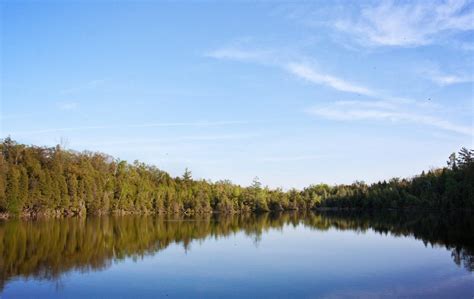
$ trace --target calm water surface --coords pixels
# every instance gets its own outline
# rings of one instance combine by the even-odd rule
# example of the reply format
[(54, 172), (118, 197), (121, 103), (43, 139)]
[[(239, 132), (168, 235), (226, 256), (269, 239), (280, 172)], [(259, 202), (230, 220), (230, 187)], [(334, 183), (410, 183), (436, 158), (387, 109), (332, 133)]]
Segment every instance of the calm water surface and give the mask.
[(0, 298), (109, 298), (197, 298), (295, 298), (398, 297), (474, 298), (474, 220), (470, 215), (413, 213), (407, 214), (393, 213), (375, 214), (347, 213), (297, 214), (222, 217), (212, 216), (196, 218), (134, 217), (103, 217), (99, 218), (0, 222)]

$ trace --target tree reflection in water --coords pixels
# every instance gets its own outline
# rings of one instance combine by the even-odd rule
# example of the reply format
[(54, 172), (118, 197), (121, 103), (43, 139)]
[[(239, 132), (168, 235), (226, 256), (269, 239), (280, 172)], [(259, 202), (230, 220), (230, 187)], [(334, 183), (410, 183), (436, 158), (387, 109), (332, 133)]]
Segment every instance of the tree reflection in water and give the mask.
[(361, 231), (371, 230), (383, 234), (411, 237), (421, 240), (426, 245), (444, 246), (451, 251), (454, 262), (470, 271), (474, 271), (474, 218), (463, 214), (442, 214), (423, 212), (382, 212), (339, 211), (335, 212), (313, 213), (256, 214), (227, 216), (210, 215), (197, 218), (136, 216), (54, 219), (46, 219), (31, 221), (12, 220), (0, 222), (0, 291), (8, 280), (18, 276), (29, 278), (57, 280), (61, 274), (71, 270), (89, 271), (105, 269), (115, 262), (130, 257), (135, 259), (154, 254), (174, 243), (180, 244), (187, 250), (191, 242), (211, 237), (218, 238), (241, 232), (254, 239), (257, 245), (263, 232), (273, 228), (281, 228), (286, 225), (301, 225), (320, 231), (331, 229)]

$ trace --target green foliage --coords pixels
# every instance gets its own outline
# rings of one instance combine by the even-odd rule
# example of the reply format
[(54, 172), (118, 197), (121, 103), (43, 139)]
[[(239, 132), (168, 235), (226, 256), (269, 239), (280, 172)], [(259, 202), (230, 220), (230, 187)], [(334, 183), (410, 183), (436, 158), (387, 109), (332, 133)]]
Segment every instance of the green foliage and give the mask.
[(184, 173), (183, 176), (183, 180), (187, 182), (192, 180), (192, 172), (187, 168), (186, 168)]
[(458, 155), (450, 155), (449, 167), (430, 171), (408, 180), (394, 179), (369, 185), (362, 182), (356, 182), (350, 185), (329, 186), (324, 184), (312, 185), (302, 190), (293, 189), (286, 192), (281, 189), (271, 189), (263, 186), (256, 177), (250, 187), (244, 187), (233, 184), (229, 181), (219, 181), (214, 183), (204, 180), (193, 180), (191, 172), (187, 168), (182, 177), (173, 178), (167, 173), (156, 168), (137, 161), (131, 164), (100, 153), (65, 151), (58, 146), (50, 148), (20, 145), (7, 137), (0, 145), (0, 212), (12, 214), (76, 215), (93, 214), (166, 214), (181, 213), (190, 214), (215, 212), (228, 213), (259, 212), (293, 210), (306, 210), (320, 208), (352, 208), (367, 209), (400, 208), (474, 209), (474, 172), (473, 151), (463, 148)]
[(342, 185), (329, 188), (328, 193), (319, 205), (320, 207), (335, 208), (373, 208), (377, 209), (384, 208), (421, 208), (438, 209), (442, 210), (447, 209), (474, 209), (474, 152), (463, 147), (457, 156), (455, 153), (450, 155), (447, 168), (432, 170), (415, 177), (409, 180), (403, 179), (393, 179), (388, 182), (379, 182), (368, 186), (362, 183), (356, 183), (352, 185)]

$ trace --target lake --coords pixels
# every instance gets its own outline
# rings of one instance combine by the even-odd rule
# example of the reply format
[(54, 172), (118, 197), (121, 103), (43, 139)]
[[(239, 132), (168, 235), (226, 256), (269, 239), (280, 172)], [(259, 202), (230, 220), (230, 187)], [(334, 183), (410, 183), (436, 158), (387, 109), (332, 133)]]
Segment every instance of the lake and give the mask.
[(11, 220), (0, 222), (0, 298), (157, 298), (361, 298), (400, 298), (474, 298), (474, 218), (465, 213), (392, 212), (376, 213), (352, 212), (297, 213), (223, 216), (213, 215), (194, 217), (123, 216), (30, 220)]

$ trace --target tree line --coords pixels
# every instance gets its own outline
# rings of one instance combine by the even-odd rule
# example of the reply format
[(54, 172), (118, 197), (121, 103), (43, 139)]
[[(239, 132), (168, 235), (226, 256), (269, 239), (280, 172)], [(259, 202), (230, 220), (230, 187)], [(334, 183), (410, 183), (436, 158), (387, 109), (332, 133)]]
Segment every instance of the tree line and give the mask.
[(458, 155), (452, 153), (446, 167), (433, 170), (410, 179), (393, 179), (368, 185), (363, 182), (356, 182), (350, 185), (341, 185), (331, 186), (324, 184), (313, 185), (301, 190), (292, 189), (287, 191), (265, 187), (256, 179), (251, 185), (246, 187), (234, 184), (227, 180), (212, 182), (205, 180), (194, 180), (190, 171), (186, 170), (182, 177), (173, 177), (156, 167), (139, 162), (128, 163), (105, 154), (85, 151), (79, 152), (62, 149), (59, 145), (54, 147), (42, 147), (20, 144), (7, 137), (0, 144), (0, 213), (7, 215), (49, 215), (53, 216), (97, 214), (196, 214), (216, 212), (226, 213), (279, 211), (290, 210), (306, 210), (322, 208), (354, 208), (369, 209), (392, 208), (474, 209), (474, 151), (462, 148)]
[(474, 209), (474, 151), (463, 147), (458, 154), (454, 153), (450, 155), (446, 167), (431, 170), (409, 179), (394, 178), (388, 181), (379, 182), (369, 185), (360, 182), (356, 182), (350, 185), (344, 185), (328, 187), (322, 192), (320, 186), (310, 187), (307, 192), (315, 188), (317, 194), (323, 194), (323, 199), (320, 206), (330, 208), (346, 208), (375, 209), (392, 208), (396, 209), (405, 208), (425, 208), (442, 210), (463, 209)]

